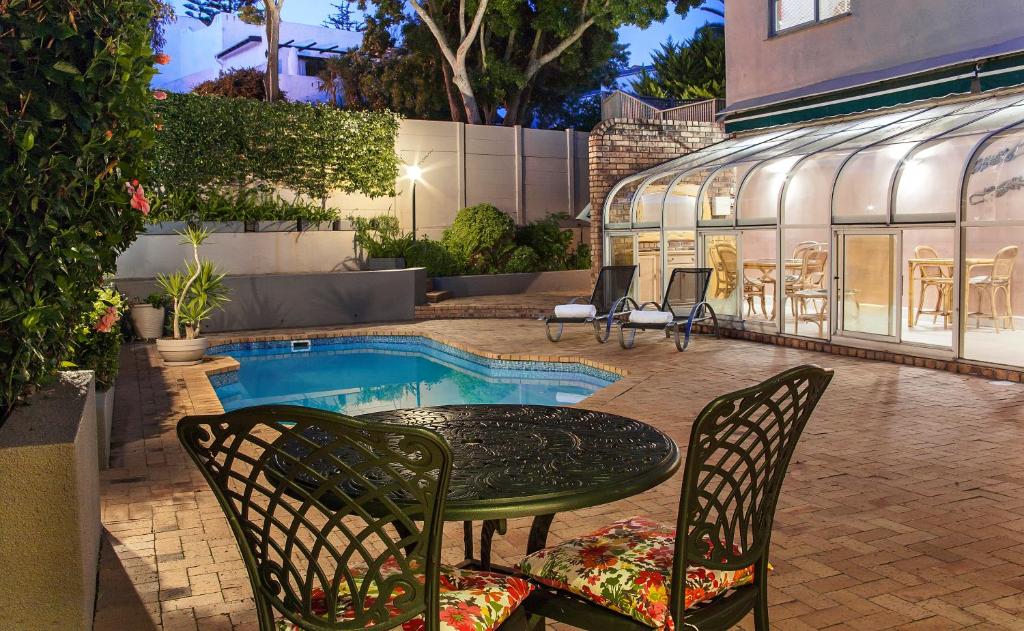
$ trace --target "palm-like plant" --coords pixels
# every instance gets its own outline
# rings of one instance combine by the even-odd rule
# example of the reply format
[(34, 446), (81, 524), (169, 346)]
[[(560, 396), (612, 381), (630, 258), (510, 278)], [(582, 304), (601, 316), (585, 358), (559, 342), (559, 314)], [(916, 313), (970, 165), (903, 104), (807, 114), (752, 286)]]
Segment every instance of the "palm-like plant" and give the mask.
[(227, 296), (228, 290), (223, 284), (224, 274), (217, 271), (212, 262), (201, 260), (198, 247), (212, 234), (207, 230), (190, 226), (181, 235), (183, 245), (190, 245), (192, 249), (193, 262), (186, 261), (184, 271), (178, 271), (168, 275), (159, 274), (157, 278), (158, 284), (172, 302), (172, 330), (174, 339), (194, 339), (200, 336), (202, 322), (229, 300)]

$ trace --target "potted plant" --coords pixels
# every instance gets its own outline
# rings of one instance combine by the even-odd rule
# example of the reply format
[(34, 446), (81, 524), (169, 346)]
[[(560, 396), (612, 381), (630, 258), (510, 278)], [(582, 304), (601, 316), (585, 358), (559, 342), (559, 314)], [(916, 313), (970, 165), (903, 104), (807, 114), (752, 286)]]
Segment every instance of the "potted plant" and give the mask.
[(160, 338), (163, 333), (167, 300), (165, 295), (157, 291), (148, 295), (143, 302), (132, 304), (130, 311), (130, 317), (135, 332), (138, 337), (146, 340)]
[(98, 289), (92, 308), (84, 314), (80, 324), (75, 330), (70, 351), (70, 360), (63, 362), (64, 367), (81, 370), (93, 370), (95, 377), (97, 432), (99, 459), (101, 468), (106, 468), (109, 460), (110, 433), (113, 415), (115, 382), (119, 367), (119, 354), (122, 341), (122, 331), (118, 325), (124, 304), (123, 298), (111, 285), (105, 284)]
[(414, 242), (412, 235), (401, 233), (397, 217), (389, 215), (381, 215), (370, 218), (350, 216), (347, 218), (355, 232), (354, 243), (367, 255), (367, 266), (369, 270), (405, 269), (405, 252)]
[(216, 309), (221, 309), (228, 300), (226, 288), (223, 284), (224, 274), (218, 272), (212, 262), (200, 259), (199, 248), (211, 233), (203, 228), (188, 227), (182, 234), (182, 243), (192, 247), (193, 261), (185, 263), (185, 269), (166, 276), (158, 275), (157, 282), (170, 301), (172, 309), (172, 338), (157, 338), (157, 349), (166, 364), (174, 366), (199, 364), (209, 344), (201, 334), (201, 325)]

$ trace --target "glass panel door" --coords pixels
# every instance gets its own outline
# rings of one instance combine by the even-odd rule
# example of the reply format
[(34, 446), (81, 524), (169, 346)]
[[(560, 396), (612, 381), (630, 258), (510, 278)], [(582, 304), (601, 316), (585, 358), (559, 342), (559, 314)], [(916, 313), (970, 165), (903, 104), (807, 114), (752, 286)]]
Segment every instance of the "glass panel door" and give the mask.
[(898, 273), (896, 256), (899, 251), (899, 233), (894, 230), (866, 232), (837, 232), (838, 268), (836, 301), (840, 312), (839, 325), (842, 333), (871, 338), (885, 338), (891, 341), (898, 341), (899, 326)]
[(704, 266), (712, 269), (712, 274), (707, 291), (707, 299), (718, 316), (740, 317), (739, 302), (742, 276), (739, 264), (738, 241), (737, 232), (709, 233), (702, 234)]
[[(606, 265), (624, 266), (637, 264), (636, 239), (636, 235), (632, 234), (612, 234), (607, 237), (607, 252), (605, 256)], [(630, 295), (634, 297), (637, 295), (638, 280), (635, 275), (630, 291)]]
[(661, 250), (661, 233), (657, 231), (650, 231), (637, 233), (638, 274), (636, 280), (636, 289), (634, 293), (638, 302), (642, 304), (651, 301), (660, 303), (662, 299), (662, 280), (661, 267), (662, 263)]

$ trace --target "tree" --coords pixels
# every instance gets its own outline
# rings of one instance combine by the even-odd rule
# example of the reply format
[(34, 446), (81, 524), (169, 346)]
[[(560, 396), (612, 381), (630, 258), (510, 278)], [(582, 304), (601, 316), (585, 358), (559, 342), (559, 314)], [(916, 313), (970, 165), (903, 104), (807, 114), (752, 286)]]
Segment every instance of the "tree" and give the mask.
[(152, 33), (151, 40), (151, 46), (155, 52), (161, 52), (166, 44), (165, 35), (165, 25), (175, 19), (175, 14), (173, 6), (168, 3), (161, 0), (155, 0), (154, 7), (154, 11), (150, 20), (149, 27)]
[(208, 26), (217, 14), (222, 13), (235, 14), (243, 10), (244, 8), (253, 4), (256, 0), (190, 0), (183, 3), (185, 14), (201, 21)]
[(342, 0), (341, 2), (333, 3), (334, 12), (323, 21), (323, 26), (329, 27), (342, 30), (355, 31), (362, 31), (365, 27), (364, 23), (354, 17), (353, 13), (352, 2), (349, 0)]
[(653, 54), (653, 74), (646, 71), (631, 84), (631, 89), (638, 94), (652, 97), (670, 99), (707, 99), (725, 97), (725, 41), (720, 28), (713, 24), (707, 24), (697, 30), (693, 38), (681, 43), (676, 43), (671, 40), (662, 45), (661, 50)]
[(267, 63), (265, 76), (266, 98), (269, 101), (279, 100), (280, 96), (279, 85), (279, 55), (280, 33), (280, 13), (285, 0), (264, 0), (265, 27), (267, 43)]

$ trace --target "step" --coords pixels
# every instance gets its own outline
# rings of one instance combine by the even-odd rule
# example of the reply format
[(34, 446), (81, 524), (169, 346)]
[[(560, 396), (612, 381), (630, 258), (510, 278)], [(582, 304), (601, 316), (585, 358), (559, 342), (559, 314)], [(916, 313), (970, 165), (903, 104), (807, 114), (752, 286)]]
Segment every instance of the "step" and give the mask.
[(449, 290), (437, 290), (426, 292), (426, 299), (428, 303), (439, 303), (452, 297), (452, 292)]

